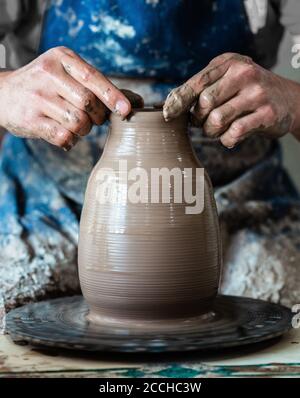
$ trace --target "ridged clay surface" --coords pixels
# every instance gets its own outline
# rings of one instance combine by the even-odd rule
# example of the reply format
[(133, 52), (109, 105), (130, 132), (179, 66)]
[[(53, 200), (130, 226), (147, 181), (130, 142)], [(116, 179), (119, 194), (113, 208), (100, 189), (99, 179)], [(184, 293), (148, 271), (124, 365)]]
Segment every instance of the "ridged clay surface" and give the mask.
[(110, 130), (103, 154), (92, 172), (87, 187), (80, 225), (79, 252), (78, 256), (80, 281), (83, 294), (90, 308), (89, 319), (94, 322), (122, 322), (137, 323), (153, 321), (167, 322), (172, 319), (196, 316), (209, 310), (217, 293), (221, 262), (221, 253), (218, 221), (213, 192), (209, 178), (205, 172), (204, 201), (204, 211), (199, 214), (186, 214), (187, 202), (176, 203), (172, 200), (168, 203), (99, 203), (97, 199), (99, 179), (99, 171), (103, 168), (112, 168), (116, 174), (116, 183), (123, 187), (118, 173), (120, 160), (126, 160), (128, 169), (135, 167), (143, 167), (151, 176), (151, 168), (181, 168), (192, 168), (194, 176), (197, 168), (202, 167), (194, 153), (187, 134), (187, 116), (182, 116), (169, 122), (165, 121), (161, 110), (154, 110), (138, 109), (127, 120), (121, 120), (118, 116), (112, 115)]

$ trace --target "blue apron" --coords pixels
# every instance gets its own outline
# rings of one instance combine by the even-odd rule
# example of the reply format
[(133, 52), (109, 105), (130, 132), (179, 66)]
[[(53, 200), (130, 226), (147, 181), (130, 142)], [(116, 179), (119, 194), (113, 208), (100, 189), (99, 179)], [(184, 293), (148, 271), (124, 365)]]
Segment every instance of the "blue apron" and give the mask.
[(65, 45), (78, 53), (90, 63), (107, 75), (142, 77), (154, 77), (160, 80), (165, 79), (170, 80), (177, 84), (185, 80), (205, 67), (212, 58), (224, 52), (232, 51), (244, 54), (246, 52), (253, 56), (253, 36), (250, 32), (242, 0), (220, 0), (216, 1), (206, 0), (164, 0), (156, 1), (132, 0), (128, 1), (120, 0), (65, 0), (53, 2), (46, 16), (44, 29), (41, 44), (41, 53), (54, 46)]

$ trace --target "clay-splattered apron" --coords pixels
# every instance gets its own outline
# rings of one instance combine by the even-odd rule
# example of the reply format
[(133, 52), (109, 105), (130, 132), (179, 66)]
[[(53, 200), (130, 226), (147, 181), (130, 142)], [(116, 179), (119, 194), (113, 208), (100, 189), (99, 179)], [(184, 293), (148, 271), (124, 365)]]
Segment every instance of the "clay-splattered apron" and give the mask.
[[(212, 0), (132, 0), (128, 2), (121, 0), (53, 0), (46, 15), (41, 43), (41, 52), (58, 45), (69, 46), (105, 74), (122, 80), (129, 77), (152, 78), (154, 82), (147, 86), (145, 98), (147, 103), (164, 99), (169, 91), (205, 66), (213, 57), (227, 51), (246, 53), (256, 58), (254, 43), (242, 1)], [(79, 216), (87, 177), (100, 154), (103, 143), (103, 128), (96, 128), (68, 154), (42, 141), (33, 141), (7, 136), (2, 153), (0, 176), (0, 275), (0, 299), (8, 307), (28, 300), (60, 294), (68, 294), (79, 289), (76, 268), (76, 252)], [(297, 268), (300, 258), (299, 198), (282, 168), (278, 145), (261, 137), (252, 138), (233, 150), (227, 150), (218, 143), (204, 138), (199, 130), (191, 132), (196, 151), (210, 174), (215, 187), (224, 241), (224, 270), (222, 288), (225, 293), (242, 294), (292, 304), (299, 301), (300, 284)]]

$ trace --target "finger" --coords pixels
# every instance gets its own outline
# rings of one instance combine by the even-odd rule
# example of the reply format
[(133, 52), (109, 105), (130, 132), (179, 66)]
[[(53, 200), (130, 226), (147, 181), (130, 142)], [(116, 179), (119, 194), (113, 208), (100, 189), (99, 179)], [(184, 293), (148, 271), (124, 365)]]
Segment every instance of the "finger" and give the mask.
[(64, 128), (77, 135), (82, 136), (87, 135), (91, 129), (92, 125), (91, 121), (89, 117), (86, 113), (75, 107), (73, 105), (62, 98), (57, 96), (56, 98), (49, 99), (45, 98), (41, 106), (41, 110), (44, 115), (56, 121), (61, 124)]
[(131, 111), (131, 105), (129, 101), (122, 92), (115, 87), (109, 80), (98, 71), (78, 56), (77, 55), (71, 56), (68, 54), (64, 54), (61, 59), (61, 63), (68, 74), (72, 76), (74, 79), (94, 93), (99, 99), (102, 102), (112, 111), (125, 118)]
[(63, 71), (56, 76), (56, 90), (59, 95), (77, 108), (81, 110), (86, 112), (89, 116), (94, 124), (99, 125), (103, 124), (107, 117), (108, 109), (90, 90), (83, 86), (74, 79), (69, 75)]
[(206, 88), (221, 78), (228, 70), (232, 62), (236, 60), (237, 55), (232, 55), (230, 53), (223, 57), (218, 57), (211, 62), (208, 66), (198, 73), (190, 78), (187, 82), (189, 85), (196, 93), (198, 96)]
[[(193, 112), (196, 118), (203, 122), (213, 109), (218, 107), (223, 104), (236, 95), (241, 92), (241, 88), (249, 86), (253, 73), (255, 73), (255, 69), (251, 68), (245, 69), (245, 66), (250, 64), (253, 62), (247, 57), (242, 57), (242, 62), (237, 62), (230, 67), (223, 77), (202, 91), (194, 107)], [(234, 59), (238, 61), (241, 56), (236, 55)], [(249, 92), (250, 96), (254, 96), (252, 92)], [(256, 88), (254, 87), (254, 95), (256, 92)]]
[(220, 140), (222, 144), (228, 148), (232, 148), (242, 141), (251, 134), (264, 131), (265, 127), (269, 125), (270, 121), (270, 115), (269, 111), (267, 107), (261, 107), (256, 111), (234, 121), (230, 126), (226, 132), (221, 136)]
[(39, 138), (43, 139), (51, 144), (62, 148), (67, 151), (71, 149), (75, 145), (78, 140), (78, 136), (75, 135), (65, 128), (60, 124), (58, 122), (47, 117), (39, 117), (36, 123), (36, 130), (38, 134)]
[(219, 107), (212, 110), (209, 114), (203, 126), (205, 134), (213, 138), (217, 137), (223, 133), (229, 126), (233, 121), (242, 116), (252, 112), (256, 110), (259, 104), (252, 98), (245, 93), (242, 93), (238, 95)]
[(238, 93), (239, 89), (239, 85), (234, 85), (229, 77), (226, 73), (222, 78), (217, 81), (207, 88), (203, 90), (198, 99), (193, 110), (193, 115), (201, 121), (202, 121), (207, 117), (212, 110), (218, 107), (226, 102)]
[(227, 57), (223, 57), (220, 61), (215, 60), (209, 64), (206, 68), (191, 78), (184, 84), (172, 90), (169, 94), (166, 100), (163, 108), (163, 112), (165, 120), (169, 120), (177, 117), (184, 112), (191, 108), (191, 107), (195, 102), (199, 95), (204, 89), (212, 84), (222, 77), (228, 70), (232, 61), (232, 55), (228, 55)]

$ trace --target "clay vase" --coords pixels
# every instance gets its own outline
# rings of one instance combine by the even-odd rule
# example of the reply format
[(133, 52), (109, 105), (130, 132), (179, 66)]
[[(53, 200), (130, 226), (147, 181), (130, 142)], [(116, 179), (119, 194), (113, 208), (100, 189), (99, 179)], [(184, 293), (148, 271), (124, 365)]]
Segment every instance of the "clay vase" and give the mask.
[[(79, 276), (83, 295), (87, 302), (90, 310), (89, 319), (94, 322), (126, 322), (167, 320), (196, 316), (209, 310), (217, 293), (221, 262), (220, 238), (217, 214), (211, 183), (207, 174), (203, 175), (204, 210), (198, 214), (186, 214), (187, 202), (174, 203), (174, 182), (170, 179), (171, 200), (167, 203), (151, 203), (151, 197), (146, 203), (129, 201), (125, 194), (128, 189), (125, 168), (120, 171), (120, 161), (127, 166), (127, 172), (135, 168), (142, 169), (150, 176), (153, 168), (179, 168), (183, 178), (188, 167), (194, 172), (202, 166), (193, 151), (187, 132), (187, 115), (166, 123), (161, 110), (149, 109), (134, 110), (128, 119), (124, 120), (113, 114), (110, 119), (110, 130), (103, 153), (91, 174), (87, 186), (80, 224), (79, 253)], [(117, 187), (117, 200), (101, 201), (103, 191), (103, 170), (113, 170), (115, 174), (106, 178), (106, 182)], [(152, 188), (150, 178), (145, 185), (148, 191), (162, 188), (163, 183), (157, 188)], [(197, 180), (193, 177), (193, 185)]]

